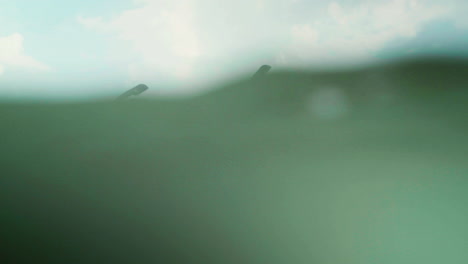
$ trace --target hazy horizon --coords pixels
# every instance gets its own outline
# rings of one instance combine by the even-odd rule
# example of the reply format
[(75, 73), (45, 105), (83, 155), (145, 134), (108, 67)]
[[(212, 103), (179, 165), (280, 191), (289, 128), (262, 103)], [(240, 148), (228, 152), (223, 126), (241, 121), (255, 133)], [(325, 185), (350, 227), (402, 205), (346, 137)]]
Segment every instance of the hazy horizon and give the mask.
[(81, 98), (117, 94), (140, 83), (146, 83), (154, 93), (179, 93), (192, 92), (226, 80), (251, 74), (262, 64), (272, 65), (274, 70), (310, 67), (318, 68), (351, 67), (364, 64), (380, 63), (400, 58), (430, 56), (468, 57), (468, 21), (462, 11), (468, 7), (466, 1), (456, 0), (443, 1), (395, 0), (387, 1), (350, 0), (321, 1), (282, 0), (266, 1), (232, 1), (220, 3), (213, 0), (158, 1), (154, 0), (104, 0), (91, 2), (46, 0), (32, 2), (23, 0), (11, 1), (0, 0), (0, 98), (31, 98), (42, 97)]

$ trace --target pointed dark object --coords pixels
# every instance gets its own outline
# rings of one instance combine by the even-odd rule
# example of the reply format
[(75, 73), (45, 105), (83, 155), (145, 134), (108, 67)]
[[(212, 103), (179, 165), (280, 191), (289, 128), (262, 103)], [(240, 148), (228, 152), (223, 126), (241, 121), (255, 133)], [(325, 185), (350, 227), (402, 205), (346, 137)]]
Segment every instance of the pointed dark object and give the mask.
[(135, 87), (125, 92), (116, 99), (117, 100), (123, 100), (133, 95), (134, 96), (138, 95), (142, 93), (147, 90), (148, 90), (148, 87), (144, 84), (140, 84)]
[(262, 65), (252, 77), (252, 80), (256, 80), (263, 77), (270, 71), (272, 67), (268, 65)]

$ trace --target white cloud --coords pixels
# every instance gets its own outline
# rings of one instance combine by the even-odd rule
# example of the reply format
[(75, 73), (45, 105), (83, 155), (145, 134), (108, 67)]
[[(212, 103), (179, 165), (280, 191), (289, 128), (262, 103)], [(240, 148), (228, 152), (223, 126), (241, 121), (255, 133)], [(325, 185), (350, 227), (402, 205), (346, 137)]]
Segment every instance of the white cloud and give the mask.
[(466, 10), (468, 10), (468, 1), (464, 0), (462, 0), (459, 2), (456, 0), (446, 0), (445, 4), (452, 7), (452, 9), (451, 10), (457, 26), (462, 29), (468, 29), (468, 17), (466, 14)]
[(385, 47), (388, 42), (400, 38), (410, 38), (415, 36), (426, 23), (447, 14), (448, 9), (433, 5), (423, 4), (416, 0), (403, 0), (377, 1), (362, 1), (357, 5), (342, 5), (336, 2), (332, 2), (328, 5), (327, 16), (316, 19), (307, 24), (295, 25), (290, 28), (292, 41), (289, 48), (281, 53), (278, 59), (288, 57), (290, 64), (307, 63), (312, 61), (329, 62), (334, 62), (346, 60), (351, 61), (360, 61), (372, 58), (375, 53)]
[(78, 15), (77, 18), (78, 23), (79, 23), (85, 26), (86, 27), (98, 29), (103, 30), (107, 29), (106, 23), (104, 21), (102, 17), (98, 17), (86, 18), (80, 15)]
[[(100, 17), (91, 18), (77, 17), (79, 23), (89, 28), (113, 34), (119, 39), (121, 44), (131, 49), (121, 51), (130, 57), (129, 72), (132, 79), (143, 81), (152, 78), (163, 78), (181, 80), (185, 82), (196, 79), (201, 75), (219, 78), (223, 71), (219, 65), (239, 65), (239, 60), (248, 56), (258, 50), (266, 50), (271, 49), (269, 41), (274, 40), (278, 23), (267, 16), (275, 8), (274, 12), (281, 13), (282, 9), (267, 1), (253, 1), (243, 0), (222, 2), (215, 0), (192, 0), (170, 1), (141, 0), (136, 2), (141, 6), (125, 11), (112, 19), (104, 20)], [(278, 2), (289, 3), (290, 0), (274, 0)]]
[(317, 2), (286, 0), (245, 0), (229, 1), (209, 0), (134, 0), (139, 6), (125, 11), (111, 19), (78, 17), (77, 21), (86, 27), (112, 34), (119, 39), (122, 46), (130, 49), (121, 49), (122, 56), (129, 56), (128, 71), (132, 79), (140, 81), (155, 79), (171, 79), (187, 81), (196, 79), (201, 75), (205, 77), (220, 76), (222, 72), (219, 68), (250, 63), (276, 63), (276, 65), (287, 65), (332, 62), (341, 62), (345, 60), (365, 60), (371, 58), (390, 41), (400, 38), (410, 38), (415, 36), (426, 23), (444, 15), (448, 9), (434, 4), (436, 0), (422, 2), (417, 0), (373, 0), (351, 1), (353, 5), (336, 2)]
[(93, 18), (88, 18), (78, 17), (78, 22), (87, 27), (99, 30), (103, 30), (115, 33), (119, 39), (130, 44), (132, 54), (137, 54), (138, 58), (129, 67), (132, 78), (145, 79), (156, 73), (164, 75), (182, 78), (190, 76), (192, 67), (199, 56), (204, 52), (202, 48), (195, 28), (193, 24), (193, 10), (191, 5), (191, 1), (184, 0), (175, 2), (165, 1), (137, 1), (145, 5), (141, 7), (125, 11), (115, 18), (109, 21), (103, 21), (101, 17)]
[(46, 65), (25, 54), (24, 51), (23, 42), (24, 40), (22, 34), (17, 33), (1, 38), (0, 39), (0, 75), (10, 68), (45, 71), (49, 70), (49, 67)]
[(309, 25), (296, 25), (292, 26), (292, 36), (295, 41), (301, 40), (300, 41), (300, 42), (308, 45), (313, 45), (317, 44), (318, 38), (319, 36), (318, 31), (313, 28)]

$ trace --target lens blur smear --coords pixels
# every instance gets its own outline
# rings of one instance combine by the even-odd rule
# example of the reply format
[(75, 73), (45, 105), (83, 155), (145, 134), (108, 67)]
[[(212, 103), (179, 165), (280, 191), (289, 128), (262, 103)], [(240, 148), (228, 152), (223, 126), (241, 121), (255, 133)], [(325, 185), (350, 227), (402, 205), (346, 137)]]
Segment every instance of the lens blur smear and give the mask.
[[(0, 30), (0, 239), (4, 263), (292, 263), (401, 264), (466, 263), (468, 224), (468, 58), (465, 17), (457, 11), (466, 6), (463, 1), (336, 1), (331, 3), (296, 1), (234, 1), (223, 3), (208, 0), (172, 1), (103, 1), (94, 4), (69, 1), (69, 5), (54, 0), (35, 3), (0, 1), (0, 18), (7, 26)], [(45, 22), (38, 7), (56, 22)]]

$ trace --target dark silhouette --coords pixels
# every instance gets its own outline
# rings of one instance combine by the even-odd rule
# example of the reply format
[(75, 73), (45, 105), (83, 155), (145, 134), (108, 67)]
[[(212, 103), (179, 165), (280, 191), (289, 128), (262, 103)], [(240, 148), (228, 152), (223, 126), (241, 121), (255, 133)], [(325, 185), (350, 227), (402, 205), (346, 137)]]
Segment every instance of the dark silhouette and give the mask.
[(136, 96), (142, 93), (147, 90), (148, 90), (148, 87), (144, 84), (140, 84), (135, 87), (125, 92), (119, 96), (116, 100), (119, 101), (126, 99), (131, 96)]
[(252, 80), (257, 80), (263, 77), (270, 71), (272, 67), (268, 65), (262, 65), (252, 77)]

